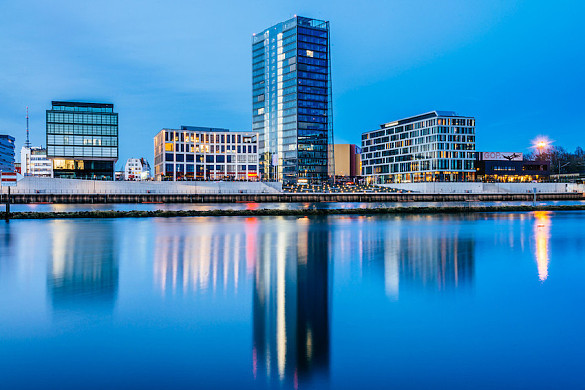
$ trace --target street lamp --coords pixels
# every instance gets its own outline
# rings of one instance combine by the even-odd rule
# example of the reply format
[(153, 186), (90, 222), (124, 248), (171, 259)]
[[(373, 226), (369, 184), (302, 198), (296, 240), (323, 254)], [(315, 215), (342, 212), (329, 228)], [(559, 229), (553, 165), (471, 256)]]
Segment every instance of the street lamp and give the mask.
[(551, 141), (544, 137), (539, 137), (532, 141), (533, 146), (532, 147), (537, 150), (538, 150), (540, 156), (542, 154), (550, 147)]

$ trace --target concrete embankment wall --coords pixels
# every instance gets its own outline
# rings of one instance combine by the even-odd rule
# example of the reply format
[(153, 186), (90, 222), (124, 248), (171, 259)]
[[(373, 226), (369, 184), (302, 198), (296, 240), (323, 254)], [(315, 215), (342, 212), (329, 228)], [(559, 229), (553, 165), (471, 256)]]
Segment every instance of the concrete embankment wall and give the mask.
[[(238, 194), (242, 193), (259, 194), (280, 193), (282, 186), (278, 183), (246, 182), (213, 182), (209, 181), (175, 182), (158, 182), (100, 181), (25, 177), (17, 183), (16, 187), (11, 188), (11, 194), (53, 194), (57, 195), (66, 194), (97, 194), (118, 195), (125, 194), (129, 195), (148, 194)], [(7, 194), (7, 189), (2, 187), (2, 193)]]
[[(319, 194), (305, 193), (293, 194), (281, 192), (282, 188), (279, 183), (245, 182), (116, 182), (58, 179), (27, 177), (18, 182), (17, 186), (11, 188), (11, 203), (192, 203), (277, 202), (408, 202), (529, 201), (535, 199), (531, 188), (537, 188), (537, 200), (584, 200), (583, 186), (571, 184), (539, 183), (515, 184), (464, 183), (421, 183), (394, 185), (388, 186), (414, 192), (410, 193), (375, 193)], [(6, 200), (7, 187), (2, 188), (1, 202)]]
[(412, 183), (386, 184), (381, 186), (403, 190), (412, 191), (420, 193), (451, 194), (478, 193), (493, 194), (508, 193), (513, 194), (528, 193), (532, 193), (536, 187), (536, 193), (558, 193), (585, 192), (585, 187), (583, 184), (565, 183), (480, 183), (476, 182), (462, 183)]
[[(181, 195), (198, 194), (279, 194), (282, 190), (281, 183), (247, 182), (218, 182), (204, 181), (182, 182), (156, 182), (98, 181), (26, 177), (19, 181), (16, 187), (11, 188), (11, 194), (84, 194), (123, 195), (156, 194)], [(585, 186), (581, 184), (559, 183), (472, 183), (418, 183), (388, 184), (382, 186), (425, 194), (491, 194), (514, 193), (521, 194), (532, 193), (535, 187), (537, 193), (558, 193), (585, 192)], [(7, 194), (7, 187), (2, 187), (1, 193)]]

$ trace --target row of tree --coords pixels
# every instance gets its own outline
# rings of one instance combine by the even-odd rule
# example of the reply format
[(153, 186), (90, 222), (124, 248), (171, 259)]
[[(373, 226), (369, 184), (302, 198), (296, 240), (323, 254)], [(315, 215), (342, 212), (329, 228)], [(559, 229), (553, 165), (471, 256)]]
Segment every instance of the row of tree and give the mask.
[(571, 173), (585, 173), (585, 152), (581, 147), (577, 147), (574, 153), (569, 152), (562, 147), (557, 146), (553, 146), (544, 151), (536, 151), (526, 156), (528, 160), (545, 161), (551, 161), (551, 173), (556, 174), (560, 173), (564, 174)]

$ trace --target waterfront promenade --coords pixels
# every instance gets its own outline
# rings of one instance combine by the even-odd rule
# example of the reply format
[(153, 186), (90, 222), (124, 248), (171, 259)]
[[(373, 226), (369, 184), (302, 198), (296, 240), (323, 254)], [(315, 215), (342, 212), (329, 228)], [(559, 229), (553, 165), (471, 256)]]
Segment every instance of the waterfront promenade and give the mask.
[(406, 183), (384, 184), (382, 186), (400, 190), (406, 190), (419, 193), (455, 194), (460, 193), (492, 194), (515, 193), (524, 193), (536, 191), (538, 193), (558, 193), (585, 192), (585, 185), (572, 183), (495, 183), (473, 182), (426, 182), (422, 183)]

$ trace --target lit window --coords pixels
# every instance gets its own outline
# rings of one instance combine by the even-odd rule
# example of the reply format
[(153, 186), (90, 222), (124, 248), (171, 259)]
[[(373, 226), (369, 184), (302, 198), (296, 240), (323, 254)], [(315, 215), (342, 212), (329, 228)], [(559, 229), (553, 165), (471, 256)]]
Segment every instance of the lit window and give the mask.
[(310, 50), (306, 50), (306, 54), (308, 57), (312, 57), (314, 56), (314, 52)]

